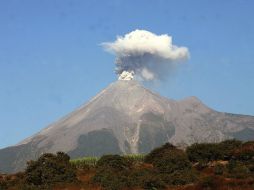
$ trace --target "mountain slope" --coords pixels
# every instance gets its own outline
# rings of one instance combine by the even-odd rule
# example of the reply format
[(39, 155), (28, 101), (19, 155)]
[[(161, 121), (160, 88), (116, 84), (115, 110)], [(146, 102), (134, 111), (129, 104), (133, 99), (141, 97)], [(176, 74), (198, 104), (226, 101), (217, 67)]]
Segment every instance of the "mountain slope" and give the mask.
[(168, 141), (179, 146), (185, 146), (197, 142), (217, 142), (229, 138), (241, 138), (241, 140), (250, 140), (251, 136), (245, 134), (254, 133), (254, 116), (237, 115), (217, 112), (204, 105), (201, 101), (194, 97), (190, 97), (180, 101), (171, 100), (154, 93), (145, 88), (133, 79), (132, 81), (118, 81), (112, 84), (101, 92), (86, 104), (70, 114), (31, 137), (23, 141), (17, 145), (0, 150), (0, 171), (9, 172), (19, 171), (23, 169), (27, 160), (34, 159), (38, 157), (41, 153), (62, 151), (67, 152), (70, 156), (74, 158), (82, 156), (99, 156), (103, 154), (114, 153), (144, 153)]

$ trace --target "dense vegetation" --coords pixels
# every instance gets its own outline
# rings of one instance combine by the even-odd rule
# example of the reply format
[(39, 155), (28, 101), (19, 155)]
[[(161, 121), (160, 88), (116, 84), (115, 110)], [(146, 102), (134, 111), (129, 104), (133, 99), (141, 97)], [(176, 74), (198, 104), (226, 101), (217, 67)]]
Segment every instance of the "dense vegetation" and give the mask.
[(9, 189), (22, 189), (26, 190), (33, 189), (102, 189), (110, 190), (127, 189), (149, 189), (153, 190), (160, 189), (184, 189), (188, 190), (211, 189), (219, 189), (223, 190), (230, 189), (234, 190), (241, 189), (254, 189), (254, 142), (243, 142), (235, 140), (228, 140), (218, 143), (204, 143), (194, 144), (190, 146), (184, 151), (168, 143), (160, 147), (155, 149), (146, 155), (127, 155), (123, 156), (117, 155), (105, 155), (100, 158), (94, 157), (89, 157), (71, 160), (67, 154), (60, 152), (56, 154), (44, 154), (36, 161), (32, 161), (28, 162), (26, 170), (22, 173), (10, 175), (0, 175), (0, 190)]
[(16, 189), (51, 189), (52, 185), (59, 183), (66, 182), (76, 182), (77, 180), (76, 171), (74, 167), (70, 163), (70, 157), (66, 154), (62, 152), (58, 152), (56, 155), (48, 153), (42, 155), (38, 160), (34, 161), (30, 161), (27, 163), (27, 167), (24, 173), (20, 173), (17, 178), (3, 180), (0, 184), (0, 189), (8, 189), (9, 187), (16, 186)]

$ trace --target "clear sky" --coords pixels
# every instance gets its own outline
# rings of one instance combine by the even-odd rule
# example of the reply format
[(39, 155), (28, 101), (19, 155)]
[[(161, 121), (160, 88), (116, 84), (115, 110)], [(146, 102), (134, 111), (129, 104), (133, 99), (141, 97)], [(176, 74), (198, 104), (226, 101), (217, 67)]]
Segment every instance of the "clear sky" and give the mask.
[(84, 103), (116, 79), (114, 72), (114, 56), (102, 50), (99, 44), (106, 41), (113, 41), (117, 35), (122, 35), (136, 29), (144, 29), (159, 34), (166, 33), (173, 36), (173, 44), (189, 47), (191, 59), (184, 65), (167, 81), (152, 87), (156, 91), (165, 96), (177, 100), (189, 96), (196, 96), (209, 106), (219, 111), (254, 115), (254, 1), (250, 0), (196, 0), (192, 1), (188, 0), (124, 0), (89, 0), (0, 0), (0, 7), (0, 140), (0, 147), (12, 145), (40, 130)]

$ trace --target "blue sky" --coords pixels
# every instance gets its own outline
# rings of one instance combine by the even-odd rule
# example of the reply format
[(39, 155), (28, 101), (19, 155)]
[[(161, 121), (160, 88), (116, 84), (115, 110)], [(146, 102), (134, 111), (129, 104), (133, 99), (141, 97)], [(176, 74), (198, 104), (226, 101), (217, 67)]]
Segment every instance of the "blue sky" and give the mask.
[(114, 72), (114, 56), (102, 50), (99, 44), (102, 42), (115, 40), (116, 35), (122, 35), (136, 29), (145, 29), (160, 35), (166, 33), (173, 36), (173, 44), (188, 47), (192, 58), (179, 69), (177, 73), (162, 83), (151, 88), (168, 98), (181, 99), (188, 96), (196, 96), (209, 106), (219, 111), (254, 115), (254, 21), (254, 1), (248, 0), (213, 0), (197, 0), (193, 1), (185, 0), (166, 1), (158, 0), (114, 0), (105, 1), (57, 0), (1, 0), (0, 5), (0, 138), (0, 147), (12, 145), (42, 129), (87, 101), (116, 79)]

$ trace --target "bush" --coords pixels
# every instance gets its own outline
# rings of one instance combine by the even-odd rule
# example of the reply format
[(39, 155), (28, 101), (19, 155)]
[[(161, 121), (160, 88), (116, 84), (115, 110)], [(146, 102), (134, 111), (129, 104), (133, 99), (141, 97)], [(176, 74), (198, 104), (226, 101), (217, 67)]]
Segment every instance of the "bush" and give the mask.
[(121, 156), (117, 155), (103, 155), (98, 161), (96, 165), (97, 168), (100, 169), (104, 169), (106, 168), (110, 170), (114, 170), (118, 171), (125, 170), (130, 168), (130, 162), (125, 158)]
[(183, 170), (178, 170), (170, 174), (162, 174), (161, 177), (165, 183), (169, 184), (170, 185), (184, 185), (189, 184), (197, 180), (197, 176), (195, 171), (192, 169), (187, 169)]
[(214, 174), (217, 175), (222, 175), (224, 172), (224, 166), (221, 164), (216, 164), (214, 168)]
[(229, 160), (232, 158), (233, 158), (234, 151), (242, 147), (242, 142), (237, 140), (233, 140), (226, 140), (219, 143), (196, 143), (190, 146), (186, 149), (186, 152), (190, 160), (190, 161), (195, 162), (206, 161), (225, 160)]
[(244, 144), (233, 151), (233, 155), (234, 159), (242, 161), (246, 161), (253, 160), (254, 158), (254, 141), (250, 141), (245, 143)]
[(237, 148), (241, 147), (242, 143), (241, 141), (233, 139), (229, 140), (226, 140), (219, 143), (218, 142), (218, 147), (220, 150), (222, 154), (222, 159), (225, 160), (229, 160), (233, 157), (233, 153)]
[(173, 145), (169, 143), (166, 143), (166, 144), (160, 147), (153, 150), (147, 155), (145, 156), (144, 161), (144, 162), (153, 164), (154, 163), (156, 162), (166, 153), (176, 149), (177, 148)]
[(153, 164), (155, 170), (157, 170), (160, 175), (160, 177), (165, 183), (173, 185), (187, 184), (193, 182), (196, 178), (195, 172), (193, 172), (192, 168), (191, 163), (188, 159), (187, 154), (183, 151), (178, 149), (172, 145), (168, 143), (161, 147), (154, 150), (149, 154), (145, 157), (145, 162)]
[(127, 186), (128, 182), (128, 172), (130, 172), (130, 169), (131, 165), (128, 160), (121, 156), (117, 155), (105, 155), (100, 158), (97, 163), (96, 168), (96, 173), (94, 177), (93, 178), (93, 182), (102, 185), (105, 189), (112, 190), (117, 190)]
[(146, 179), (143, 182), (143, 183), (142, 187), (146, 190), (150, 190), (165, 189), (166, 185), (165, 184), (158, 176), (154, 175), (148, 175)]
[(243, 163), (239, 161), (232, 160), (228, 163), (227, 167), (229, 175), (229, 177), (235, 178), (239, 178), (242, 179), (250, 176), (250, 171), (248, 167)]
[(62, 152), (58, 152), (56, 155), (48, 153), (47, 154), (43, 154), (37, 161), (32, 161), (28, 162), (28, 165), (25, 171), (25, 181), (28, 185), (33, 186), (49, 187), (54, 184), (60, 182), (71, 182), (76, 181), (76, 177), (75, 170), (71, 166), (69, 162), (69, 158), (70, 159), (68, 155)]
[(219, 148), (218, 144), (212, 143), (204, 143), (198, 144), (196, 143), (190, 146), (186, 149), (186, 152), (190, 161), (194, 162), (205, 161), (211, 161), (218, 160), (223, 158), (223, 154), (221, 149)]
[(160, 159), (153, 163), (154, 167), (158, 169), (161, 173), (172, 173), (179, 170), (184, 170), (189, 169), (191, 168), (191, 164), (187, 157), (187, 156), (182, 150), (178, 150), (176, 149), (164, 154)]
[(97, 170), (95, 175), (93, 178), (93, 182), (96, 183), (100, 184), (104, 189), (109, 190), (118, 190), (123, 188), (127, 186), (128, 180), (126, 174), (119, 171), (120, 172), (115, 172), (111, 170)]
[(125, 156), (113, 155), (107, 155), (102, 157), (97, 163), (96, 169), (97, 168), (95, 176), (93, 178), (93, 182), (100, 184), (104, 189), (111, 190), (118, 190), (124, 188), (136, 187), (140, 187), (146, 189), (161, 189), (165, 188), (165, 183), (162, 181), (157, 172), (150, 168), (148, 169), (140, 167), (137, 168), (133, 167), (133, 162), (135, 163), (136, 161)]
[(165, 173), (171, 173), (177, 170), (191, 169), (191, 164), (189, 161), (187, 156), (184, 151), (178, 149), (172, 145), (168, 143), (167, 143), (161, 147), (155, 149), (145, 157), (145, 162), (148, 163), (153, 164), (155, 168), (157, 168), (160, 172)]
[(0, 180), (0, 190), (3, 190), (8, 188), (8, 185), (6, 181), (2, 180)]
[(144, 169), (139, 169), (132, 171), (132, 172), (129, 176), (129, 181), (128, 186), (131, 187), (140, 187), (146, 189), (163, 189), (167, 186), (166, 185), (163, 181), (158, 173), (152, 169), (142, 168)]

